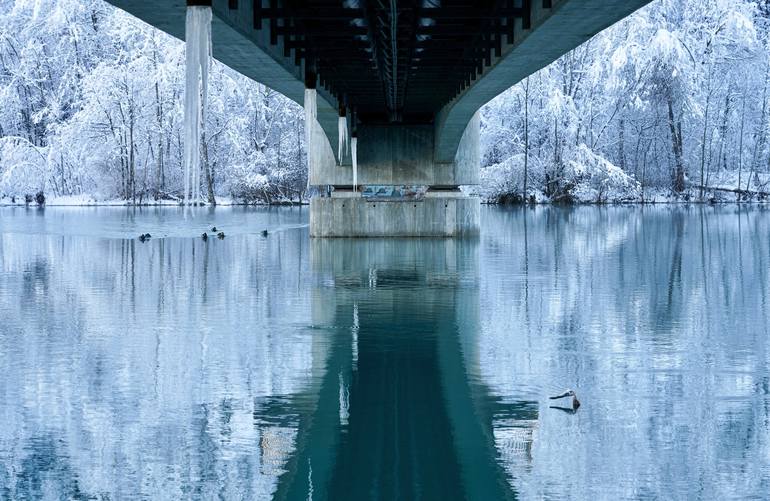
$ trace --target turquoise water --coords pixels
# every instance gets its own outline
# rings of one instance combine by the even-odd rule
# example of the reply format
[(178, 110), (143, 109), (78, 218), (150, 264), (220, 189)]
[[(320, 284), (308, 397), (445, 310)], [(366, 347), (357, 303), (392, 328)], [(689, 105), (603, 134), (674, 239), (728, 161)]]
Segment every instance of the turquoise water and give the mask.
[[(482, 209), (482, 237), (471, 240), (310, 240), (305, 209), (218, 208), (213, 210), (94, 208), (0, 208), (0, 499), (766, 499), (770, 488), (770, 211), (761, 208), (653, 207)], [(550, 407), (570, 404), (547, 397), (574, 388), (582, 404), (575, 413)], [(224, 240), (199, 238), (213, 224), (228, 235)], [(147, 232), (154, 238), (142, 244), (135, 236)]]

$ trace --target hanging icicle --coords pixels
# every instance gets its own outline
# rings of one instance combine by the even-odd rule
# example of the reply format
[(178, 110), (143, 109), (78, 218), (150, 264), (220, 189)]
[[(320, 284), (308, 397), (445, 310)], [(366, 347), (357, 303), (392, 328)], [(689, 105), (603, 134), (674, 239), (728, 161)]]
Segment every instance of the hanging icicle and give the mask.
[(310, 122), (317, 118), (317, 93), (316, 89), (306, 88), (304, 96), (304, 107), (305, 117), (306, 121)]
[(348, 127), (347, 120), (346, 116), (342, 115), (338, 119), (338, 164), (341, 165), (344, 154), (349, 142), (348, 133)]
[(185, 161), (184, 182), (184, 204), (197, 204), (200, 199), (201, 137), (205, 125), (208, 79), (211, 57), (211, 31), (212, 11), (211, 7), (203, 6), (189, 6), (187, 10), (186, 23), (186, 73), (184, 119), (184, 157)]
[(306, 88), (304, 95), (305, 132), (305, 141), (308, 163), (308, 178), (307, 189), (310, 190), (310, 178), (314, 168), (318, 164), (316, 159), (321, 154), (317, 151), (321, 149), (314, 144), (314, 137), (313, 128), (314, 130), (317, 114), (317, 91), (313, 88)]
[(358, 179), (357, 150), (357, 137), (353, 136), (350, 143), (351, 151), (352, 170), (353, 180), (353, 190), (357, 192), (358, 183)]

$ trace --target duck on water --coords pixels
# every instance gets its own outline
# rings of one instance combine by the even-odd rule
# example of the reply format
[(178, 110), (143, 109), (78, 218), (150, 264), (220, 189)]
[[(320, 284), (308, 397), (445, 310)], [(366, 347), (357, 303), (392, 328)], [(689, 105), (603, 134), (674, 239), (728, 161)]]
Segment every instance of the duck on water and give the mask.
[(553, 406), (549, 406), (552, 408), (572, 413), (575, 413), (580, 406), (581, 405), (574, 391), (570, 389), (558, 395), (550, 397), (549, 396), (550, 400), (555, 400), (572, 396), (571, 407)]

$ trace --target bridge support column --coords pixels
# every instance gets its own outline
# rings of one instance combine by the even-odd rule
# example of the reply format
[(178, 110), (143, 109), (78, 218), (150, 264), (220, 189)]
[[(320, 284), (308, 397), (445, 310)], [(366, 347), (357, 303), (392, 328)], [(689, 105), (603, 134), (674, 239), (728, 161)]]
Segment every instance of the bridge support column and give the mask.
[[(434, 126), (430, 125), (358, 125), (358, 189), (354, 191), (352, 184), (352, 168), (349, 158), (340, 165), (333, 161), (324, 162), (310, 171), (310, 183), (315, 186), (330, 187), (311, 200), (310, 215), (310, 233), (312, 237), (453, 237), (478, 235), (480, 208), (478, 198), (465, 196), (459, 186), (478, 184), (479, 166), (479, 123), (476, 118), (469, 125), (462, 139), (454, 162), (436, 162)], [(395, 197), (387, 189), (388, 197), (378, 196), (374, 187), (394, 187)], [(403, 196), (417, 187), (418, 196)]]

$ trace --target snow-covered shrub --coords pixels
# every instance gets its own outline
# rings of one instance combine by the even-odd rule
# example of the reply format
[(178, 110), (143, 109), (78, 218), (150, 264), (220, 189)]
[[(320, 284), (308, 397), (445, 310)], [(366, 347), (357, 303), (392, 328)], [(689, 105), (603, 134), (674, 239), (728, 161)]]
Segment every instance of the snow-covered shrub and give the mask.
[(582, 144), (572, 150), (564, 173), (565, 179), (566, 193), (577, 203), (612, 203), (636, 201), (640, 198), (641, 186), (629, 175), (603, 157), (595, 153), (586, 144)]
[[(535, 196), (538, 200), (542, 198), (538, 188), (544, 186), (549, 189), (550, 201), (566, 203), (615, 203), (636, 201), (640, 199), (641, 187), (632, 177), (584, 144), (565, 151), (564, 164), (557, 168), (550, 164), (544, 165), (536, 158), (530, 158), (528, 165), (528, 197)], [(524, 154), (516, 154), (501, 162), (487, 167), (481, 170), (481, 186), (479, 192), (485, 200), (502, 203), (522, 201), (524, 160)]]
[[(521, 203), (524, 189), (524, 153), (515, 154), (499, 163), (491, 165), (481, 169), (480, 186), (475, 192), (487, 201), (497, 203)], [(541, 189), (545, 175), (546, 164), (537, 157), (531, 155), (528, 160), (527, 173), (528, 180), (527, 187), (527, 199), (541, 201), (545, 200)]]
[(480, 193), (483, 198), (492, 201), (498, 201), (502, 198), (514, 194), (521, 194), (523, 185), (523, 168), (524, 154), (518, 154), (510, 157), (502, 162), (481, 169), (481, 188)]
[(46, 149), (34, 146), (27, 139), (17, 137), (0, 138), (0, 194), (7, 196), (17, 196), (32, 195), (44, 189), (47, 177), (47, 166)]
[(231, 185), (231, 195), (236, 198), (248, 203), (265, 200), (267, 197), (266, 191), (269, 187), (269, 181), (267, 176), (251, 171), (247, 168), (243, 167), (238, 168), (234, 166), (233, 171), (240, 171), (240, 175), (236, 176)]

